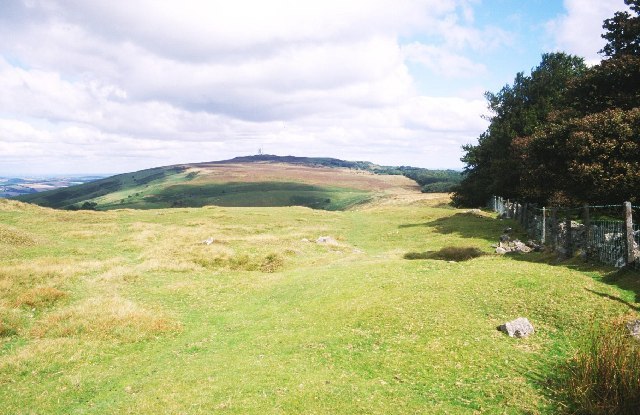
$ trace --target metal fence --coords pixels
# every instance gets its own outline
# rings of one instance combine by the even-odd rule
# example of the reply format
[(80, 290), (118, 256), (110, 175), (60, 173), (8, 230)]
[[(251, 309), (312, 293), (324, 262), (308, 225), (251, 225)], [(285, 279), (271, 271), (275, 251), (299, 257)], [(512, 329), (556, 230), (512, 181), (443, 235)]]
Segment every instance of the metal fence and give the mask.
[(500, 197), (493, 197), (488, 206), (501, 217), (515, 219), (521, 224), (531, 239), (541, 243), (567, 257), (579, 254), (586, 258), (597, 260), (603, 263), (617, 267), (628, 265), (640, 270), (640, 225), (633, 222), (633, 217), (640, 217), (640, 207), (626, 203), (622, 205), (584, 206), (580, 208), (548, 208), (504, 199)]

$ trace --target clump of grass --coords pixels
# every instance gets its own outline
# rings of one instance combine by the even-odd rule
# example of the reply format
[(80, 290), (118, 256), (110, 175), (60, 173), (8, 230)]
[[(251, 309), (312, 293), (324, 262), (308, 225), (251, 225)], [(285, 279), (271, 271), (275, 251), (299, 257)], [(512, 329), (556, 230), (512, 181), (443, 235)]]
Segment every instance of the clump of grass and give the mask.
[(275, 272), (282, 268), (284, 264), (283, 258), (279, 255), (275, 253), (269, 253), (264, 259), (261, 265), (260, 264), (260, 269), (262, 272), (271, 273)]
[(0, 307), (0, 338), (5, 337), (9, 337), (17, 334), (19, 329), (22, 325), (22, 320), (20, 315), (17, 310), (7, 309)]
[(16, 300), (16, 307), (25, 306), (35, 308), (47, 307), (51, 306), (59, 300), (67, 296), (65, 292), (52, 287), (35, 287), (20, 294)]
[(137, 341), (152, 338), (169, 332), (176, 331), (180, 328), (179, 324), (169, 318), (163, 317), (138, 305), (131, 301), (117, 297), (101, 299), (90, 299), (78, 305), (50, 314), (43, 319), (37, 322), (31, 330), (31, 335), (37, 338), (50, 337), (74, 337), (78, 336), (102, 339), (118, 339), (124, 341)]
[(424, 259), (434, 259), (450, 261), (464, 261), (479, 257), (486, 254), (483, 251), (476, 247), (460, 247), (449, 246), (441, 248), (439, 251), (415, 252), (409, 252), (404, 255), (405, 259), (413, 260)]
[(590, 414), (640, 414), (640, 341), (631, 336), (625, 326), (625, 319), (618, 319), (608, 324), (594, 327), (584, 344), (572, 359), (567, 367), (566, 393), (571, 404), (576, 412)]
[(10, 227), (5, 225), (0, 224), (0, 244), (4, 244), (12, 246), (34, 246), (36, 243), (35, 238), (23, 231), (16, 229)]
[(229, 255), (225, 253), (213, 256), (199, 255), (193, 258), (194, 263), (208, 269), (219, 269), (224, 268), (235, 271), (260, 271), (269, 273), (273, 273), (282, 268), (284, 261), (281, 255), (274, 253), (267, 254), (264, 258), (257, 255), (251, 255), (244, 253), (237, 253)]

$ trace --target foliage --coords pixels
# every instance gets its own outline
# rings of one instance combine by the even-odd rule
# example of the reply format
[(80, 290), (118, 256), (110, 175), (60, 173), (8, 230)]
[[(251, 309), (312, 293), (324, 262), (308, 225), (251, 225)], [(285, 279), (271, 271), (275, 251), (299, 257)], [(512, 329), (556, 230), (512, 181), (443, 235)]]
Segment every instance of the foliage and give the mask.
[(640, 163), (638, 157), (640, 153), (640, 107), (629, 111), (615, 109), (567, 120), (561, 119), (556, 122), (550, 122), (531, 136), (514, 140), (514, 148), (519, 157), (524, 173), (522, 179), (522, 195), (526, 200), (554, 205), (560, 205), (584, 203), (620, 203), (626, 200), (636, 204), (640, 199)]
[(608, 42), (602, 51), (608, 58), (593, 67), (586, 68), (580, 59), (561, 54), (554, 54), (556, 66), (544, 64), (549, 55), (543, 56), (543, 64), (528, 77), (518, 74), (512, 88), (507, 86), (498, 94), (487, 94), (490, 108), (494, 113), (488, 130), (480, 136), (478, 144), (464, 147), (466, 154), (463, 159), (467, 164), (465, 178), (457, 190), (454, 201), (458, 205), (483, 205), (492, 194), (549, 205), (588, 203), (618, 203), (627, 200), (637, 203), (640, 192), (640, 159), (636, 156), (640, 150), (640, 21), (640, 2), (636, 0), (624, 0), (637, 15), (633, 16), (628, 12), (619, 12), (603, 23), (606, 32), (603, 36)]
[(632, 16), (629, 12), (625, 11), (616, 12), (613, 17), (604, 21), (603, 27), (607, 31), (601, 36), (608, 41), (601, 51), (605, 56), (612, 57), (618, 57), (621, 55), (631, 55), (640, 56), (640, 0), (624, 0), (625, 4), (629, 6), (632, 11), (636, 13), (636, 16)]
[(520, 166), (517, 159), (513, 157), (511, 144), (515, 138), (532, 134), (546, 119), (551, 112), (560, 109), (565, 103), (565, 92), (570, 82), (586, 70), (583, 59), (562, 53), (543, 54), (541, 63), (526, 77), (523, 72), (517, 74), (512, 85), (506, 85), (496, 94), (488, 92), (485, 94), (491, 114), (489, 127), (479, 138), (477, 145), (467, 145), (463, 147), (466, 153), (461, 160), (467, 164), (464, 179), (456, 191), (454, 202), (458, 205), (483, 206), (492, 194), (499, 194), (505, 197), (513, 198), (519, 196), (521, 173)]

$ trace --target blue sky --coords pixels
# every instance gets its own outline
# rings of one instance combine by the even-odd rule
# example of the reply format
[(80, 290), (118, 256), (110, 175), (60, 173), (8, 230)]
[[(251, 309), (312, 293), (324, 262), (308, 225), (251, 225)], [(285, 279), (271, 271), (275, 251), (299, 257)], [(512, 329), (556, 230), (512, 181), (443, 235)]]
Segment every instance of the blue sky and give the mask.
[(169, 164), (210, 161), (263, 152), (281, 155), (324, 156), (394, 165), (410, 165), (434, 168), (461, 168), (461, 145), (474, 142), (487, 125), (484, 91), (497, 91), (520, 71), (528, 72), (539, 63), (541, 54), (559, 50), (585, 57), (589, 63), (597, 63), (602, 21), (625, 7), (622, 0), (306, 0), (233, 1), (97, 0), (0, 0), (0, 175), (35, 175), (51, 173), (118, 173)]

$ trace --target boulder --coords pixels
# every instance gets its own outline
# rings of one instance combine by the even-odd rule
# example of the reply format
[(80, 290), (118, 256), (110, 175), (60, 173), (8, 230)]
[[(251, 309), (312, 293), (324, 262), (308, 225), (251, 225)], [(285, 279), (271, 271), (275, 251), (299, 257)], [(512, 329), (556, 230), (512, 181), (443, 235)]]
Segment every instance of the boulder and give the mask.
[(528, 253), (532, 251), (532, 249), (525, 244), (520, 241), (517, 240), (513, 242), (514, 247), (513, 250), (515, 252), (524, 253)]
[(508, 252), (505, 248), (501, 247), (497, 247), (495, 251), (496, 254), (503, 255), (507, 253)]
[(534, 328), (527, 318), (520, 317), (512, 321), (506, 323), (498, 327), (498, 331), (499, 330), (506, 333), (511, 337), (519, 338), (523, 338), (528, 336), (534, 332)]
[(633, 337), (638, 340), (640, 340), (640, 320), (636, 319), (637, 320), (630, 321), (626, 323), (626, 327), (629, 332), (629, 334)]

